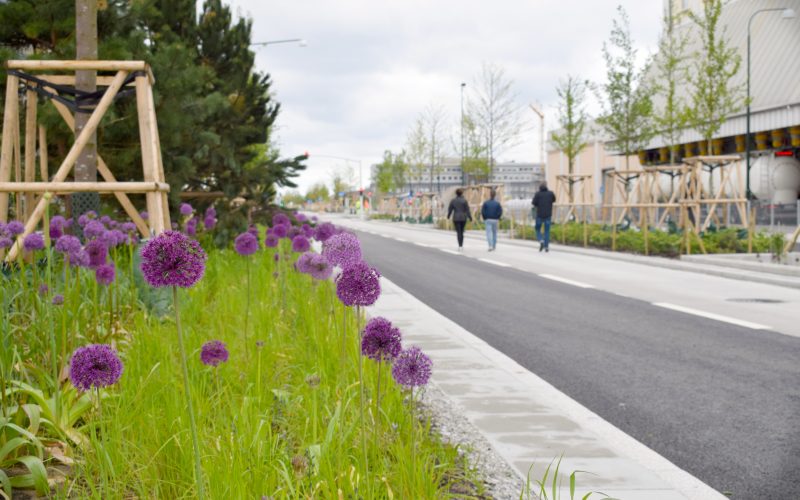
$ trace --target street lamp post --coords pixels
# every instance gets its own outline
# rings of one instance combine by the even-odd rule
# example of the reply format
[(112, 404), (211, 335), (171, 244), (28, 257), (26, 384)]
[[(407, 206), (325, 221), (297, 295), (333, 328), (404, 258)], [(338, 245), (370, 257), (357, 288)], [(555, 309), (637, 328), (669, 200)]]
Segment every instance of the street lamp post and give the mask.
[(746, 101), (747, 105), (746, 112), (746, 136), (745, 140), (746, 152), (746, 199), (752, 199), (750, 179), (751, 161), (751, 141), (750, 137), (751, 133), (751, 86), (751, 24), (754, 18), (760, 13), (774, 11), (778, 11), (782, 12), (782, 19), (791, 19), (796, 16), (795, 12), (792, 8), (768, 8), (757, 10), (750, 16), (747, 26), (747, 66)]
[(291, 39), (273, 40), (269, 41), (252, 43), (249, 45), (254, 46), (264, 46), (276, 44), (291, 43), (297, 42), (300, 47), (307, 47), (307, 40), (300, 38), (293, 38)]
[(464, 186), (466, 182), (465, 161), (465, 149), (464, 126), (464, 88), (466, 87), (466, 83), (462, 82), (460, 86), (461, 102), (461, 122), (460, 126), (461, 146), (461, 160), (462, 178), (461, 182)]

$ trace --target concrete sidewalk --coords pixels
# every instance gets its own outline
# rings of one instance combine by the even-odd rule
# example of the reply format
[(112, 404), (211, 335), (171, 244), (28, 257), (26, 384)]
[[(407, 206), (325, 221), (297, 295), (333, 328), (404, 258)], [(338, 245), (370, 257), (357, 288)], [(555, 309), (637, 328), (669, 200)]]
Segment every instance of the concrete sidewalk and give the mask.
[(713, 500), (726, 498), (561, 392), (508, 357), (382, 277), (382, 294), (377, 304), (369, 309), (369, 315), (385, 316), (402, 330), (405, 345), (419, 345), (434, 361), (433, 381), (478, 429), (524, 480), (529, 474), (532, 482), (541, 478), (547, 465), (563, 454), (560, 473), (563, 495), (569, 496), (569, 474), (576, 470), (587, 471), (577, 475), (578, 498), (593, 490), (623, 500), (661, 500), (684, 499)]

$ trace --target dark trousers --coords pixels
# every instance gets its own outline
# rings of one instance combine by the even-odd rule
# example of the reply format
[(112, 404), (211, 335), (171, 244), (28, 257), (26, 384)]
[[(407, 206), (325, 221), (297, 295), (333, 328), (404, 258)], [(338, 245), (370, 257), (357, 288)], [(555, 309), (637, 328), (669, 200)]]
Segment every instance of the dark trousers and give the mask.
[(454, 221), (454, 225), (456, 230), (457, 236), (458, 246), (461, 247), (463, 246), (464, 233), (466, 221)]
[[(545, 218), (537, 217), (535, 223), (535, 229), (537, 240), (543, 244), (545, 248), (549, 247), (551, 221), (551, 217)], [(542, 235), (542, 225), (545, 228)]]

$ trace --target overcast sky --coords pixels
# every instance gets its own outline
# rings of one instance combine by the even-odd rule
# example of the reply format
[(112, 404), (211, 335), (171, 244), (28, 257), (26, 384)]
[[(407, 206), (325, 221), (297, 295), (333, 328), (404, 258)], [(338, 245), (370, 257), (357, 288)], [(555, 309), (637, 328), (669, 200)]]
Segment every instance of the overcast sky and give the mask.
[[(545, 105), (548, 130), (556, 118), (556, 84), (569, 73), (600, 82), (604, 76), (601, 48), (610, 31), (617, 5), (623, 5), (631, 18), (632, 34), (642, 57), (654, 52), (660, 28), (663, 0), (279, 0), (230, 0), (234, 12), (254, 19), (253, 42), (297, 38), (308, 40), (305, 48), (295, 44), (276, 44), (256, 49), (258, 69), (272, 74), (274, 94), (283, 107), (278, 120), (277, 139), (284, 157), (310, 152), (309, 167), (299, 179), (301, 193), (318, 180), (329, 184), (333, 170), (344, 171), (348, 162), (318, 156), (339, 156), (362, 161), (364, 185), (368, 183), (369, 165), (378, 162), (386, 149), (399, 150), (414, 119), (430, 102), (444, 106), (456, 138), (460, 113), (460, 83), (466, 82), (468, 92), (484, 61), (502, 66), (514, 84), (524, 116), (530, 119), (530, 129), (521, 145), (501, 155), (499, 160), (539, 161), (538, 120), (526, 104), (539, 101)], [(353, 167), (357, 180), (357, 162), (349, 162)]]

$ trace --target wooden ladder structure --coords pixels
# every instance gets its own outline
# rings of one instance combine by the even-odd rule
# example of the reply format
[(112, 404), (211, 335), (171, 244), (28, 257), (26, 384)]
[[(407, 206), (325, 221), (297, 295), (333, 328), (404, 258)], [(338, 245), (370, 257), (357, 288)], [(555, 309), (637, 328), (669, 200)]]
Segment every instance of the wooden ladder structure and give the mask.
[[(35, 230), (42, 219), (51, 195), (79, 192), (112, 193), (145, 238), (171, 228), (167, 197), (170, 188), (165, 179), (152, 88), (154, 77), (148, 65), (143, 61), (73, 61), (9, 60), (4, 64), (8, 72), (0, 154), (0, 223), (8, 220), (10, 193), (15, 194), (15, 216), (24, 221), (24, 230), (10, 249), (6, 259), (13, 260), (19, 253), (23, 238)], [(81, 153), (120, 91), (131, 85), (135, 91), (142, 158), (143, 182), (118, 182), (102, 157), (97, 154), (97, 170), (104, 182), (66, 182), (68, 177)], [(76, 70), (85, 70), (109, 73), (114, 75), (97, 75), (97, 86), (106, 88), (91, 112), (90, 117), (53, 175), (49, 174), (47, 154), (47, 129), (37, 123), (38, 90), (42, 90), (45, 84), (74, 86)], [(76, 127), (73, 112), (62, 102), (51, 97), (50, 101), (71, 131)], [(127, 195), (134, 193), (145, 194), (149, 217), (147, 221), (142, 218)], [(25, 133), (24, 150), (21, 147), (20, 124), (20, 86), (25, 83)], [(37, 139), (40, 181), (36, 180)], [(57, 97), (57, 90), (47, 86), (48, 93)], [(35, 77), (27, 81), (25, 77), (35, 73)], [(21, 164), (24, 151), (24, 174)], [(15, 176), (11, 181), (12, 165)]]

